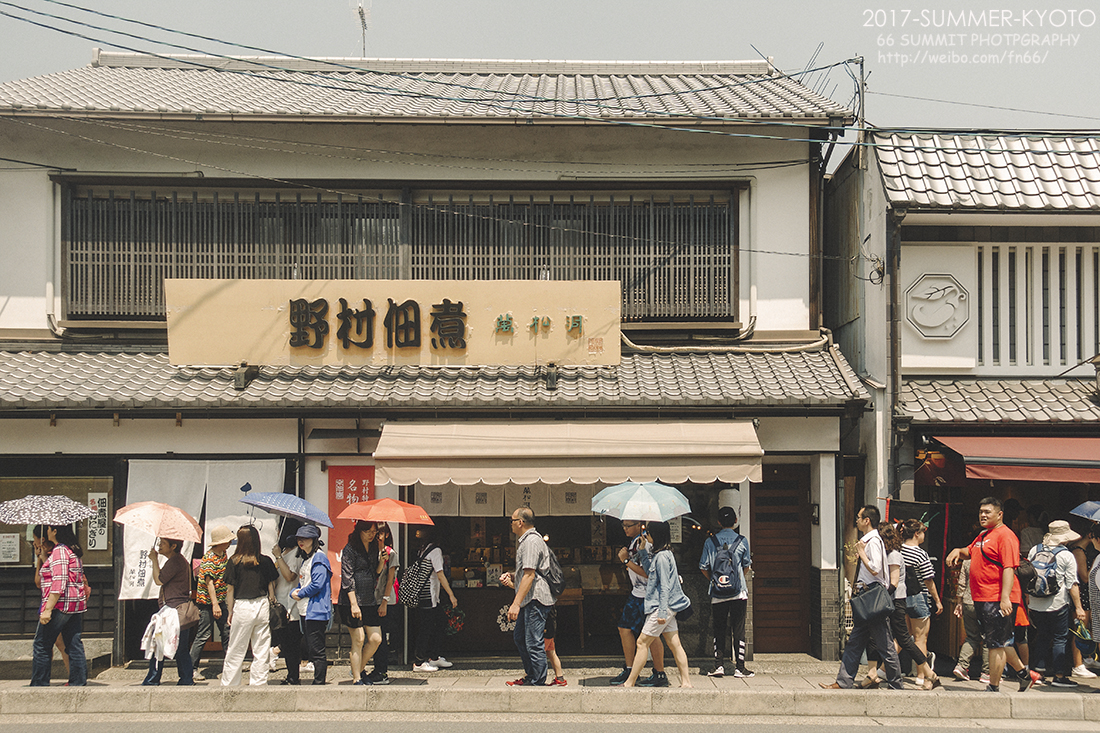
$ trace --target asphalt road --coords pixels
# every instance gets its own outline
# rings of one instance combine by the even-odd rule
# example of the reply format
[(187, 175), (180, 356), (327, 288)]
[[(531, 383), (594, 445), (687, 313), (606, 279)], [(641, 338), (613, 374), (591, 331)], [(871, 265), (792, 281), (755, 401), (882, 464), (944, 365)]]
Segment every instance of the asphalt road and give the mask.
[(198, 718), (194, 715), (158, 715), (154, 721), (140, 715), (70, 715), (42, 717), (4, 716), (4, 733), (148, 733), (181, 726), (204, 733), (269, 733), (273, 730), (303, 730), (312, 733), (362, 733), (365, 723), (394, 727), (410, 724), (430, 725), (433, 733), (514, 733), (519, 725), (525, 733), (562, 733), (563, 726), (583, 726), (584, 733), (635, 733), (650, 726), (659, 727), (661, 733), (712, 733), (736, 724), (737, 733), (851, 733), (857, 726), (863, 730), (878, 728), (893, 730), (907, 728), (923, 733), (954, 733), (961, 730), (984, 731), (1041, 732), (1100, 731), (1100, 722), (1088, 721), (950, 720), (907, 718), (722, 717), (701, 715), (683, 719), (655, 718), (649, 716), (533, 715), (528, 720), (517, 720), (514, 714), (486, 715), (480, 714), (338, 713), (321, 714), (292, 713), (288, 714), (221, 714)]

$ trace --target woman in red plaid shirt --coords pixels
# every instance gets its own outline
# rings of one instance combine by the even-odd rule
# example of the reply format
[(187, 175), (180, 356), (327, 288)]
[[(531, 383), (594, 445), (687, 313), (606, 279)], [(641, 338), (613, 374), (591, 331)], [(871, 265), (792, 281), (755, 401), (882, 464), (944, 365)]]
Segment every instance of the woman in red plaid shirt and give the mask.
[(47, 539), (55, 545), (42, 569), (42, 601), (38, 626), (33, 644), (33, 656), (31, 686), (49, 686), (52, 661), (52, 648), (58, 636), (62, 637), (69, 659), (69, 686), (86, 686), (87, 668), (85, 653), (81, 638), (83, 614), (86, 610), (85, 578), (81, 559), (83, 551), (70, 525), (46, 527)]

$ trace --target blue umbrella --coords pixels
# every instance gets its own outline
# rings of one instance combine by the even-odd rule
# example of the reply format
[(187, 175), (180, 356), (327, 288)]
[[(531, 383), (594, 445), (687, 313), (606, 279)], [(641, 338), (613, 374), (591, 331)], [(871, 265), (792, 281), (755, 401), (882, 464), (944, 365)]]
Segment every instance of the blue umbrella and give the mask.
[(326, 513), (307, 501), (292, 494), (273, 492), (263, 492), (259, 493), (248, 493), (240, 502), (263, 509), (269, 512), (280, 516), (293, 518), (306, 522), (332, 528), (332, 522)]
[(1100, 502), (1094, 501), (1086, 501), (1070, 511), (1071, 514), (1096, 522), (1100, 522)]
[(593, 497), (591, 506), (594, 513), (610, 515), (622, 519), (638, 521), (667, 521), (672, 518), (690, 513), (690, 506), (688, 500), (683, 494), (674, 488), (655, 482), (641, 483), (628, 482), (603, 489)]

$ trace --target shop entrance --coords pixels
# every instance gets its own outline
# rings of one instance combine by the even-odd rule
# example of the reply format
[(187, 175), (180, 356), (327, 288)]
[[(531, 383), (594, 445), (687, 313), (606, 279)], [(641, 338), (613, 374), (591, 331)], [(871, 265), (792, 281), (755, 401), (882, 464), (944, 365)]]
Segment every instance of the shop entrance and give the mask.
[(764, 465), (763, 471), (764, 482), (750, 486), (751, 545), (753, 556), (753, 653), (810, 653), (811, 565), (810, 473), (808, 465)]

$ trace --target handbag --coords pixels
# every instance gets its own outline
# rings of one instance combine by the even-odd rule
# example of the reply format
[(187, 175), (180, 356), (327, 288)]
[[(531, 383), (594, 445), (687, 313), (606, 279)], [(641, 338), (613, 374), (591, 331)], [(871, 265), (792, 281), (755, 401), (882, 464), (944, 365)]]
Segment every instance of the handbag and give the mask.
[[(894, 604), (891, 591), (883, 584), (876, 581), (867, 585), (857, 594), (851, 598), (850, 605), (854, 619), (857, 623), (864, 624), (874, 623), (881, 620), (892, 613), (894, 609)], [(856, 578), (858, 582), (859, 568), (862, 564), (862, 557), (856, 569)], [(889, 577), (888, 569), (884, 568), (887, 577)]]
[(408, 567), (402, 576), (398, 590), (398, 599), (401, 604), (411, 608), (416, 608), (420, 606), (425, 590), (430, 593), (430, 587), (429, 580), (432, 573), (432, 567), (431, 562), (427, 560), (428, 551), (433, 548), (429, 547), (424, 548), (417, 560)]
[(198, 624), (200, 616), (199, 607), (191, 600), (187, 600), (176, 608), (179, 618), (180, 629), (185, 630), (193, 627)]
[(873, 623), (887, 617), (894, 609), (894, 604), (889, 591), (883, 584), (875, 582), (865, 586), (863, 590), (851, 599), (850, 603), (854, 620), (858, 623), (863, 624)]
[(287, 627), (289, 620), (287, 609), (278, 600), (269, 602), (269, 626), (271, 631), (279, 631)]

